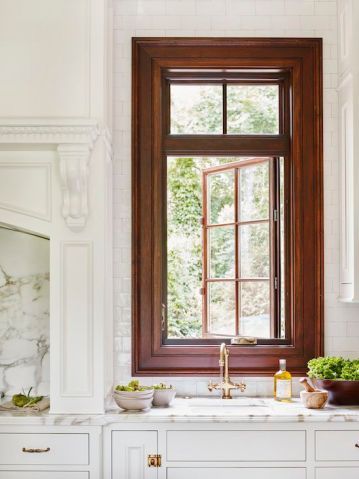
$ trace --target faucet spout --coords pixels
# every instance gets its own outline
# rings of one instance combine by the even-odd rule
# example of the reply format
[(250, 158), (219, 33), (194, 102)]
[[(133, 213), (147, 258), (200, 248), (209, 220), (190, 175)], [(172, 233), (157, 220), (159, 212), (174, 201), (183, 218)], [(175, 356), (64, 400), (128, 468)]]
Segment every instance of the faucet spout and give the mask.
[(222, 376), (220, 379), (221, 382), (217, 384), (209, 383), (208, 386), (209, 391), (212, 391), (214, 389), (222, 391), (222, 399), (232, 399), (231, 392), (232, 389), (240, 389), (242, 393), (245, 389), (246, 385), (242, 382), (238, 384), (234, 383), (230, 380), (229, 371), (229, 349), (224, 342), (220, 346), (220, 351), (219, 364), (221, 372), (223, 371)]

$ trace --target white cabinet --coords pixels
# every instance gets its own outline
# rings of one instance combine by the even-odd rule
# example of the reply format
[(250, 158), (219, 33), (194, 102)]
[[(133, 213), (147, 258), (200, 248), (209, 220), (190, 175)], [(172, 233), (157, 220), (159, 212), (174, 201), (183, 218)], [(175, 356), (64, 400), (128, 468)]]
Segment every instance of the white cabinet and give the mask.
[(316, 461), (359, 461), (359, 430), (347, 431), (341, 430), (335, 431), (316, 431), (315, 441), (316, 443)]
[(111, 448), (112, 452), (112, 479), (157, 479), (158, 475), (158, 467), (149, 467), (148, 462), (148, 456), (153, 455), (157, 455), (157, 431), (129, 431), (112, 431), (112, 444)]
[(0, 479), (89, 479), (90, 477), (88, 472), (78, 472), (68, 471), (64, 472), (50, 471), (0, 471)]
[(81, 426), (73, 425), (65, 426), (27, 425), (21, 426), (13, 424), (5, 426), (0, 424), (0, 479), (102, 479), (102, 426)]
[(4, 433), (0, 435), (0, 465), (7, 465), (87, 465), (89, 462), (89, 438), (88, 434), (29, 434), (27, 433), (23, 434)]
[(359, 468), (347, 467), (332, 467), (330, 468), (317, 468), (316, 470), (315, 479), (340, 479), (338, 478), (347, 479), (359, 479)]
[[(105, 461), (104, 478), (119, 479), (217, 479), (222, 476), (231, 479), (262, 479), (265, 474), (266, 479), (306, 479), (306, 431), (298, 427), (293, 430), (275, 427), (236, 427), (225, 425), (210, 425), (190, 424), (186, 425), (166, 424), (154, 426), (153, 430), (144, 431), (133, 425), (133, 429), (123, 430), (110, 426), (104, 435), (105, 439), (104, 455)], [(149, 467), (147, 458), (151, 455), (157, 455), (162, 462), (157, 467)], [(110, 445), (111, 455), (107, 454)]]
[[(288, 423), (252, 422), (235, 423), (229, 422), (209, 423), (205, 421), (193, 422), (169, 422), (147, 423), (145, 431), (141, 423), (113, 423), (104, 428), (104, 479), (216, 479), (220, 478), (237, 479), (359, 479), (359, 449), (356, 445), (359, 441), (359, 428), (357, 422), (292, 422)], [(161, 459), (161, 465), (157, 467), (148, 467), (148, 455), (158, 455)]]
[(220, 478), (233, 479), (306, 479), (306, 468), (245, 468), (219, 468), (210, 468), (168, 468), (166, 479), (218, 479)]
[(359, 303), (359, 256), (358, 252), (359, 238), (359, 191), (358, 187), (359, 165), (357, 159), (359, 152), (359, 137), (357, 133), (359, 118), (359, 104), (357, 100), (359, 92), (359, 65), (357, 51), (357, 47), (359, 40), (359, 31), (357, 27), (359, 19), (359, 2), (355, 0), (341, 0), (338, 4), (339, 69), (339, 84), (338, 88), (339, 100), (339, 145), (340, 167), (340, 194), (341, 198), (340, 215), (341, 230), (340, 239), (340, 286), (339, 299), (344, 302)]
[(262, 430), (222, 430), (202, 431), (182, 430), (167, 431), (167, 461), (181, 461), (194, 462), (209, 461), (232, 462), (253, 461), (257, 462), (270, 461), (305, 461), (306, 455), (306, 435), (305, 431), (282, 430), (278, 431)]

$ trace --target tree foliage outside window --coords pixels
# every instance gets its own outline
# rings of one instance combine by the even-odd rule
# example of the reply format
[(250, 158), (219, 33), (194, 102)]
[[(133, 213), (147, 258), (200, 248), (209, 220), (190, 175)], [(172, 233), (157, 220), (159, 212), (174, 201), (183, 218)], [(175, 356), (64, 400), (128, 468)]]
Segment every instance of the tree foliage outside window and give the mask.
[[(167, 304), (168, 338), (202, 338), (202, 332), (202, 265), (203, 257), (202, 244), (202, 173), (204, 169), (223, 164), (237, 162), (240, 158), (222, 157), (168, 157), (167, 162)], [(233, 88), (230, 92), (230, 104), (239, 106), (228, 111), (228, 125), (231, 121), (238, 133), (277, 131), (277, 93), (272, 89), (257, 89), (248, 94), (241, 88)], [(212, 117), (219, 118), (214, 109), (218, 106), (217, 92), (212, 96), (210, 89), (204, 89), (193, 104), (184, 103), (182, 108), (176, 107), (176, 114), (171, 119), (171, 128), (180, 133), (188, 133), (189, 124), (191, 130), (211, 133), (218, 132), (218, 124)], [(217, 175), (211, 185), (212, 189), (210, 209), (214, 222), (221, 223), (232, 221), (234, 204), (233, 190), (230, 186), (230, 181), (227, 175)], [(232, 251), (227, 247), (231, 239), (230, 229), (226, 228), (217, 236), (212, 255), (211, 270), (215, 277), (223, 277), (234, 268)], [(244, 175), (242, 190), (255, 192), (248, 200), (251, 204), (251, 211), (258, 209), (257, 214), (267, 215), (268, 205), (262, 198), (268, 196), (268, 173), (264, 169), (253, 178), (249, 175)], [(266, 288), (248, 287), (242, 289), (242, 316), (260, 316), (269, 315), (268, 292)], [(267, 239), (261, 229), (253, 228), (247, 235), (252, 268), (269, 268), (269, 256), (263, 261), (263, 246)], [(233, 295), (230, 288), (223, 288), (229, 296), (218, 295), (217, 302), (213, 306), (219, 319), (223, 316), (223, 321), (229, 329), (231, 310), (233, 310)], [(238, 110), (244, 109), (247, 120), (242, 122)], [(227, 303), (228, 315), (223, 308), (223, 303)], [(248, 206), (244, 199), (243, 207)]]

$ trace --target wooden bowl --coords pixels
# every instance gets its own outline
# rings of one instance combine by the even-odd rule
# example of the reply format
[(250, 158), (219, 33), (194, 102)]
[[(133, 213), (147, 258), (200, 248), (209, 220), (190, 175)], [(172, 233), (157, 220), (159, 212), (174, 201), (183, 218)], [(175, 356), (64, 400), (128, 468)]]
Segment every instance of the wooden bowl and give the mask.
[(329, 395), (329, 404), (339, 406), (346, 406), (350, 405), (355, 406), (359, 406), (359, 381), (331, 380), (310, 379), (316, 388), (328, 391)]
[(313, 409), (320, 409), (324, 408), (328, 400), (328, 392), (326, 391), (318, 391), (312, 392), (304, 391), (300, 391), (300, 396), (303, 404), (306, 408)]

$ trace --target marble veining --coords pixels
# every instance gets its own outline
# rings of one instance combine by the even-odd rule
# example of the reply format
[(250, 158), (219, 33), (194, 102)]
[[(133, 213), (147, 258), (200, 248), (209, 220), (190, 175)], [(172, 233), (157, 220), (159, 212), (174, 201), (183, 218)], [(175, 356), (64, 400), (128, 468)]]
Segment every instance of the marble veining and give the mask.
[(119, 423), (251, 423), (284, 422), (288, 423), (309, 422), (359, 422), (359, 407), (338, 408), (329, 406), (322, 410), (311, 410), (304, 408), (298, 398), (289, 404), (279, 404), (272, 399), (256, 398), (249, 398), (239, 399), (230, 405), (222, 407), (220, 400), (208, 399), (207, 405), (202, 398), (186, 399), (177, 398), (169, 408), (153, 408), (147, 411), (130, 412), (118, 409), (109, 411), (102, 415), (52, 415), (46, 412), (29, 415), (21, 412), (0, 412), (0, 425), (41, 425), (54, 426), (58, 425), (65, 426), (102, 426)]
[(27, 389), (33, 387), (35, 392), (45, 395), (49, 394), (49, 286), (48, 241), (18, 232), (0, 229), (0, 391), (4, 391), (9, 396), (19, 392), (22, 388)]

